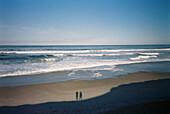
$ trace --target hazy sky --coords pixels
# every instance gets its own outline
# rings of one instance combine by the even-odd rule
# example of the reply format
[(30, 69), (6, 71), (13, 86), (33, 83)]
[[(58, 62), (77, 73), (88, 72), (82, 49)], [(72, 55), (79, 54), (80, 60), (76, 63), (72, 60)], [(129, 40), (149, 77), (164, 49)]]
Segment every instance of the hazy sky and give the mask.
[(104, 45), (108, 45), (135, 44), (170, 44), (170, 0), (0, 0), (0, 45), (5, 44), (40, 44), (71, 45), (92, 45), (90, 44), (98, 45), (102, 44)]

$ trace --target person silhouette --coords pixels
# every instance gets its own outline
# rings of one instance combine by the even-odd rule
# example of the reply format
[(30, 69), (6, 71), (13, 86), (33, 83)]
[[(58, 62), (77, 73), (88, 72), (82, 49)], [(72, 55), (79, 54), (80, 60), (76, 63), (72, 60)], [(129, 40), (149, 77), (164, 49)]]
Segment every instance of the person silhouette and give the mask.
[(80, 90), (80, 98), (78, 99), (82, 100), (82, 92)]
[(76, 93), (76, 101), (78, 101), (78, 91), (76, 91), (75, 95)]

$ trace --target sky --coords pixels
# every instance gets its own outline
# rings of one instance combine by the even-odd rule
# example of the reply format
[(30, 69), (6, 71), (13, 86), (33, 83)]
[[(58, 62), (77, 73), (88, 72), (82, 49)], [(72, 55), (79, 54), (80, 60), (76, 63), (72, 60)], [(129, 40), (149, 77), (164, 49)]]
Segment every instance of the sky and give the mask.
[(149, 44), (170, 44), (170, 0), (0, 0), (0, 45), (126, 45)]

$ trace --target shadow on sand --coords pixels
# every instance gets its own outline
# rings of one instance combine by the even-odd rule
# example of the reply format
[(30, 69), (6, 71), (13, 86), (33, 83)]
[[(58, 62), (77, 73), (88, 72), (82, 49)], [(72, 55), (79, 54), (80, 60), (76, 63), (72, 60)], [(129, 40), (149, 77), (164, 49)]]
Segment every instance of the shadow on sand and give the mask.
[[(103, 112), (112, 113), (118, 109), (136, 104), (140, 104), (150, 102), (160, 102), (161, 100), (162, 103), (159, 108), (166, 113), (166, 111), (170, 111), (169, 110), (166, 106), (167, 105), (162, 105), (164, 103), (167, 103), (170, 105), (170, 79), (162, 79), (160, 80), (150, 81), (138, 83), (136, 83), (121, 85), (118, 87), (113, 88), (107, 93), (103, 95), (95, 97), (90, 99), (79, 101), (72, 101), (54, 102), (50, 102), (38, 104), (31, 105), (11, 106), (6, 106), (0, 107), (0, 114), (23, 114), (50, 113), (54, 113), (58, 114), (63, 113), (103, 113)], [(157, 110), (157, 108), (153, 110)], [(163, 102), (162, 101), (165, 101), (167, 102)]]

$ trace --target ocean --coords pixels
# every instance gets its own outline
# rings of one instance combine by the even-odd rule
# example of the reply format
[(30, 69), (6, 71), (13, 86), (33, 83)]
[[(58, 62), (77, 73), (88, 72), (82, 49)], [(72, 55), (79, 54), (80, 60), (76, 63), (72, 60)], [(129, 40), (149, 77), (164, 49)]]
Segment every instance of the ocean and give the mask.
[(21, 46), (17, 45), (15, 46), (0, 46), (0, 86), (14, 86), (34, 84), (63, 81), (70, 80), (89, 80), (109, 78), (119, 78), (118, 76), (123, 74), (132, 73), (143, 71), (169, 72), (170, 72), (170, 45), (86, 45), (69, 45), (47, 46)]

